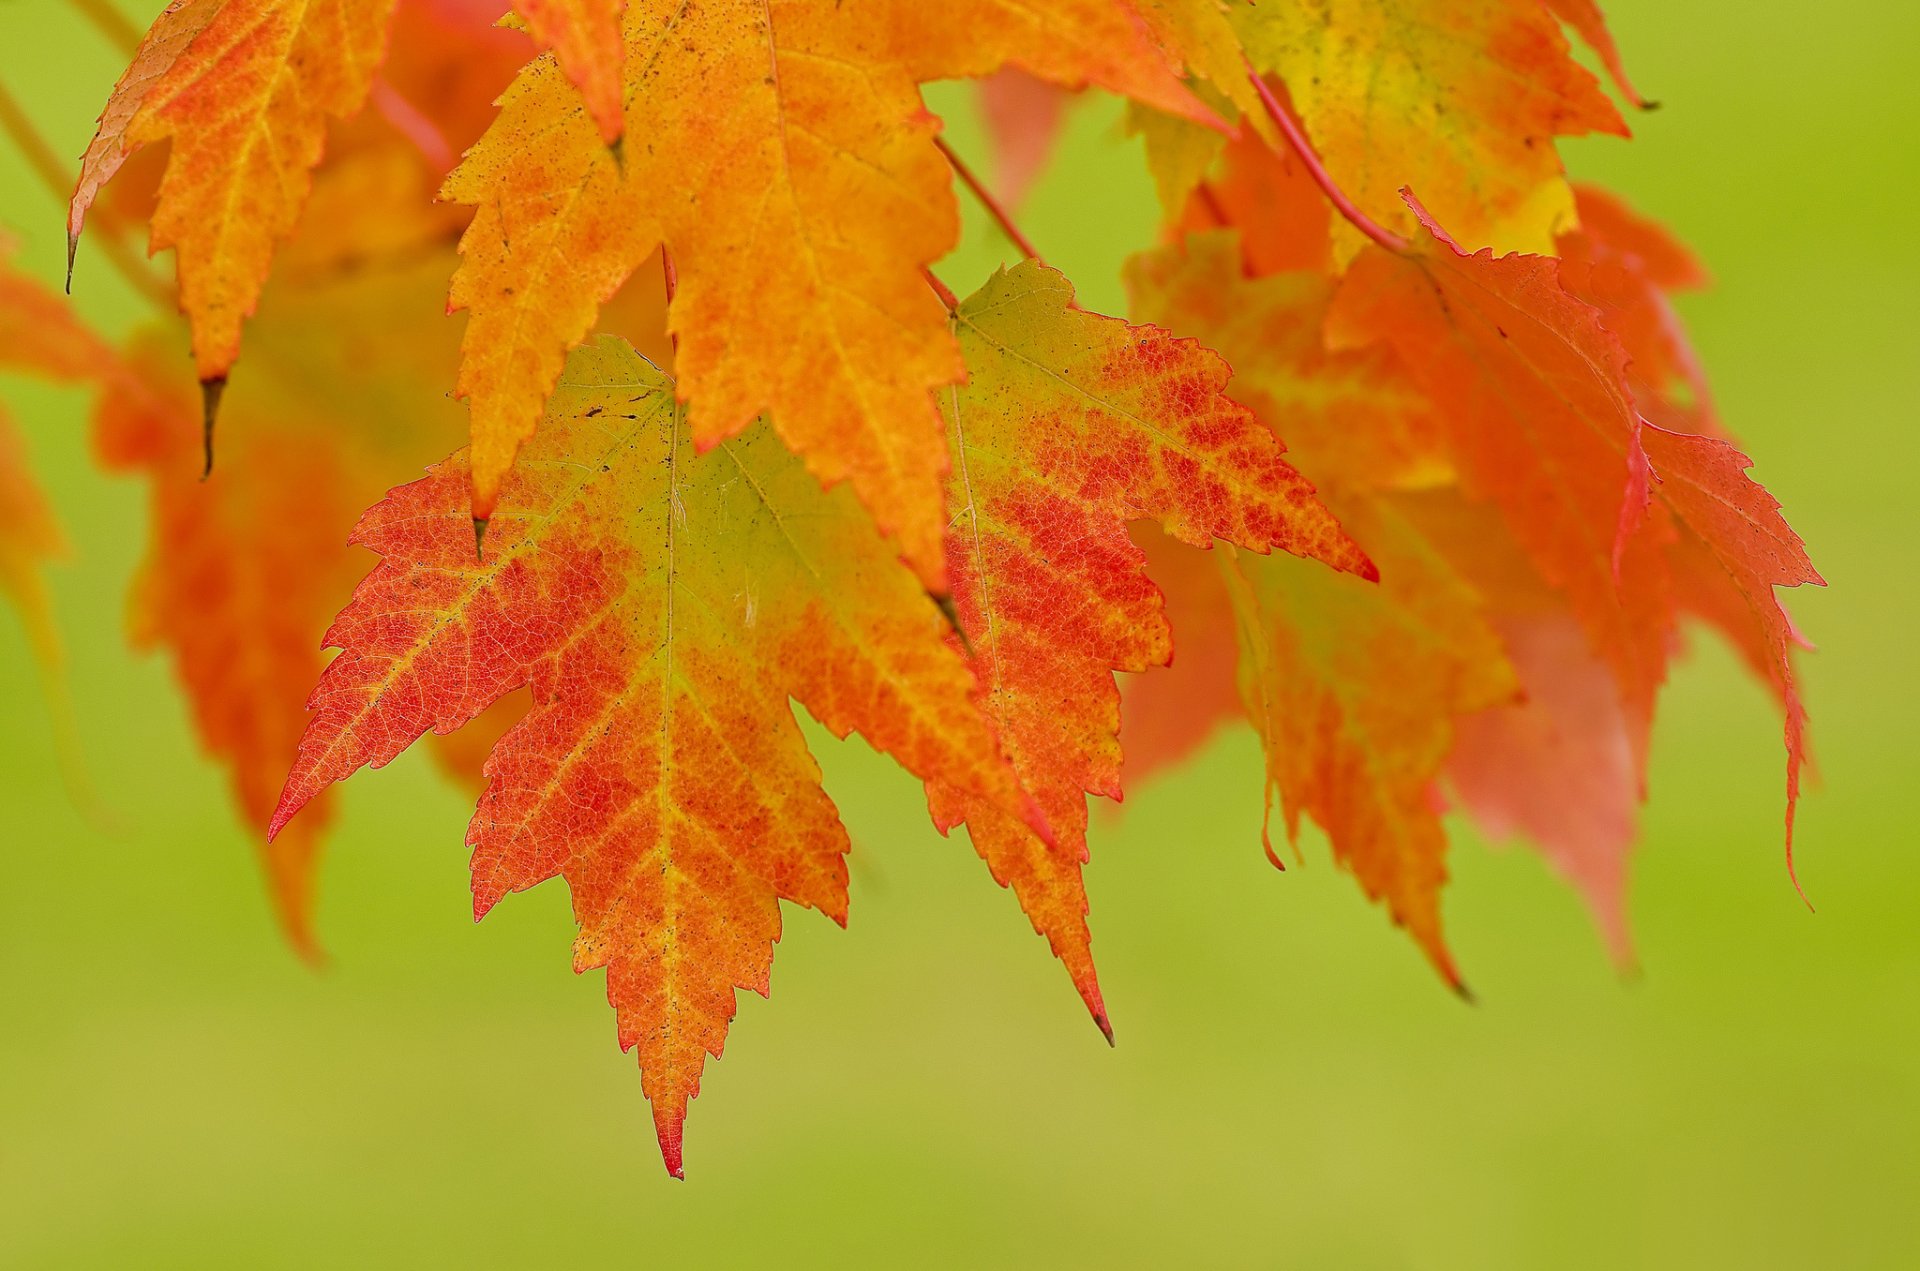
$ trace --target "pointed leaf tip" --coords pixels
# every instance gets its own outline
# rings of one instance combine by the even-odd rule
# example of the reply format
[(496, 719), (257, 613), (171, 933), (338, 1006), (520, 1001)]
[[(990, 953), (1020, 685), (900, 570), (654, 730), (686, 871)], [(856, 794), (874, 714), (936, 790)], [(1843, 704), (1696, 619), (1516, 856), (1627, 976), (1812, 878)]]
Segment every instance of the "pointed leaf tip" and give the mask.
[(228, 381), (224, 375), (201, 380), (203, 404), (203, 470), (201, 476), (202, 481), (209, 479), (213, 470), (214, 456), (214, 431), (220, 404)]
[(670, 1177), (684, 1181), (683, 1143), (684, 1111), (677, 1113), (655, 1111), (656, 1133), (664, 1165)]
[(477, 562), (484, 562), (484, 539), (490, 523), (489, 518), (476, 516), (471, 519), (475, 545), (475, 558)]

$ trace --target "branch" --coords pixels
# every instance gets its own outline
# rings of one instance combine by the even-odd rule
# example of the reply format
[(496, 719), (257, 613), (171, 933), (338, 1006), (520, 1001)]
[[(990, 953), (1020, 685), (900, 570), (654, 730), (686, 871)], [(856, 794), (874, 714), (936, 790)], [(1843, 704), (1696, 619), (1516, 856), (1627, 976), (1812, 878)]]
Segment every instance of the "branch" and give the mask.
[(1354, 204), (1338, 186), (1322, 164), (1300, 126), (1280, 103), (1260, 74), (1249, 65), (1248, 75), (1267, 113), (1297, 156), (1301, 159), (1309, 175), (1344, 218), (1372, 241), (1391, 252), (1404, 255), (1412, 249), (1408, 240), (1380, 225)]
[(955, 173), (973, 194), (1015, 247), (1025, 257), (1044, 264), (1039, 253), (1014, 222), (1010, 215), (970, 168), (942, 137), (935, 136), (934, 143), (951, 165)]

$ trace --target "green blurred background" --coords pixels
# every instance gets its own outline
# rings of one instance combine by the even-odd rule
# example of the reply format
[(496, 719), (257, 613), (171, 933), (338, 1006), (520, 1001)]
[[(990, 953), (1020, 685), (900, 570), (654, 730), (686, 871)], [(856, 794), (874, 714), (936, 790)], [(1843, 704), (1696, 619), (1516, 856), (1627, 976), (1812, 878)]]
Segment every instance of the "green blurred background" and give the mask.
[[(1097, 822), (1089, 889), (1118, 1049), (1105, 1048), (1046, 951), (966, 847), (931, 833), (917, 787), (857, 744), (822, 750), (856, 844), (852, 928), (797, 914), (780, 949), (772, 1003), (750, 997), (691, 1114), (686, 1184), (663, 1175), (631, 1060), (617, 1052), (599, 978), (570, 975), (567, 895), (557, 882), (470, 921), (460, 796), (417, 755), (351, 782), (323, 882), (324, 975), (299, 965), (273, 930), (248, 842), (163, 662), (127, 651), (122, 598), (145, 532), (143, 490), (89, 465), (81, 394), (4, 384), (77, 550), (53, 578), (91, 771), (128, 828), (93, 830), (64, 796), (19, 624), (0, 615), (0, 1265), (154, 1267), (517, 1264), (1297, 1265), (1315, 1267), (1920, 1266), (1920, 854), (1915, 854), (1913, 497), (1920, 356), (1916, 311), (1920, 10), (1890, 0), (1834, 6), (1618, 0), (1608, 7), (1637, 81), (1664, 109), (1636, 120), (1637, 141), (1571, 144), (1574, 174), (1609, 182), (1698, 245), (1718, 287), (1684, 306), (1730, 419), (1834, 586), (1791, 600), (1822, 651), (1805, 665), (1822, 778), (1803, 806), (1799, 861), (1817, 916), (1795, 897), (1780, 859), (1780, 729), (1770, 703), (1718, 644), (1702, 643), (1666, 696), (1631, 907), (1644, 971), (1625, 981), (1611, 969), (1575, 897), (1529, 852), (1489, 850), (1460, 830), (1447, 917), (1479, 1007), (1454, 999), (1313, 842), (1307, 868), (1278, 875), (1261, 857), (1257, 749), (1242, 731)], [(1150, 188), (1108, 102), (1087, 102), (1021, 221), (1094, 307), (1119, 307), (1118, 260), (1152, 233)], [(0, 74), (63, 154), (77, 154), (120, 66), (111, 49), (54, 0), (0, 5)], [(0, 220), (22, 236), (24, 265), (50, 281), (61, 267), (61, 213), (10, 149), (0, 153)], [(77, 304), (112, 330), (134, 316), (98, 259)], [(967, 249), (941, 272), (964, 291), (1003, 250), (973, 217)], [(959, 147), (983, 153), (967, 97), (938, 91)]]

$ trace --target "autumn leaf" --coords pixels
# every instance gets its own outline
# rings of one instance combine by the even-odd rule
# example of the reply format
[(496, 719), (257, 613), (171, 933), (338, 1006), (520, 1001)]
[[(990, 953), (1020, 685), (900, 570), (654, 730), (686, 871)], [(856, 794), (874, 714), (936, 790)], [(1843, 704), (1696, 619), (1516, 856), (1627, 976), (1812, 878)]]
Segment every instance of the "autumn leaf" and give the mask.
[(979, 676), (981, 708), (999, 731), (1022, 781), (1038, 800), (1058, 840), (1050, 848), (1006, 811), (943, 782), (930, 785), (930, 803), (942, 828), (962, 821), (998, 881), (1009, 886), (1064, 964), (1103, 1031), (1109, 1028), (1093, 968), (1080, 870), (1086, 859), (1087, 793), (1120, 798), (1119, 694), (1112, 674), (1165, 663), (1173, 652), (1158, 593), (1144, 571), (1145, 556), (1128, 537), (1126, 523), (1150, 517), (1183, 542), (1202, 547), (1219, 538), (1260, 554), (1274, 548), (1317, 559), (1300, 567), (1329, 574), (1327, 565), (1371, 578), (1372, 566), (1314, 497), (1312, 486), (1281, 458), (1281, 448), (1247, 411), (1224, 396), (1228, 369), (1217, 356), (1190, 340), (1079, 311), (1064, 277), (1031, 261), (995, 276), (953, 314), (970, 379), (943, 401), (952, 451), (948, 564), (955, 607)]
[[(1412, 233), (1418, 224), (1398, 196), (1409, 185), (1461, 242), (1503, 251), (1550, 252), (1555, 234), (1574, 221), (1573, 202), (1553, 143), (1554, 138), (1596, 132), (1626, 135), (1625, 124), (1592, 75), (1576, 63), (1555, 20), (1537, 0), (1311, 0), (1305, 3), (1237, 4), (1230, 10), (1254, 67), (1282, 79), (1308, 135), (1336, 182), (1366, 214), (1388, 227)], [(1336, 254), (1342, 262), (1352, 258), (1365, 240), (1344, 222), (1336, 227)]]
[(76, 250), (88, 215), (103, 190), (135, 152), (127, 133), (154, 88), (166, 79), (176, 62), (219, 12), (227, 0), (172, 0), (142, 41), (128, 69), (121, 75), (98, 119), (96, 132), (81, 159), (78, 182), (68, 207), (68, 286), (70, 291)]
[(156, 142), (171, 142), (171, 152), (152, 221), (152, 250), (176, 249), (181, 308), (190, 321), (197, 374), (204, 384), (222, 383), (238, 354), (242, 322), (253, 314), (276, 248), (296, 224), (324, 145), (328, 121), (352, 115), (363, 103), (382, 52), (393, 0), (178, 0), (160, 15), (108, 102), (84, 161), (69, 213), (69, 240), (76, 238), (98, 191), (133, 151)]
[(1178, 81), (1179, 65), (1116, 6), (1079, 0), (958, 6), (867, 4), (840, 9), (795, 0), (770, 6), (733, 0), (695, 7), (645, 0), (626, 8), (627, 135), (636, 141), (616, 163), (552, 60), (536, 60), (504, 96), (499, 119), (448, 180), (442, 196), (476, 208), (450, 299), (470, 312), (458, 389), (472, 407), (474, 516), (485, 521), (516, 449), (531, 433), (567, 350), (591, 329), (598, 309), (662, 241), (673, 254), (678, 288), (670, 319), (678, 340), (677, 374), (697, 445), (713, 446), (763, 413), (823, 482), (848, 481), (929, 586), (941, 586), (942, 457), (933, 391), (962, 379), (960, 356), (921, 272), (954, 245), (958, 229), (946, 162), (932, 143), (938, 124), (919, 101), (918, 81), (991, 71), (1010, 60), (1057, 84), (1096, 83), (1202, 119), (1212, 116)]
[(699, 454), (669, 380), (620, 341), (602, 338), (576, 353), (538, 438), (505, 488), (485, 561), (474, 559), (464, 453), (391, 495), (364, 517), (354, 539), (383, 557), (327, 636), (341, 650), (310, 701), (314, 712), (272, 824), (276, 834), (322, 789), (364, 765), (382, 766), (426, 731), (452, 732), (510, 691), (530, 684), (535, 705), (492, 751), (487, 788), (469, 831), (477, 916), (508, 894), (557, 875), (568, 879), (579, 924), (575, 969), (605, 967), (623, 1048), (636, 1049), (669, 1171), (680, 1173), (682, 1124), (708, 1054), (719, 1055), (739, 987), (764, 992), (783, 898), (846, 920), (845, 835), (787, 703), (791, 696), (838, 736), (856, 730), (923, 779), (938, 779), (1039, 825), (970, 697), (974, 682), (961, 657), (945, 645), (943, 616), (873, 529), (847, 489), (825, 492), (765, 426)]
[(16, 248), (12, 238), (0, 230), (0, 369), (22, 372), (65, 384), (94, 384), (111, 377), (116, 360), (109, 346), (76, 316), (62, 298), (15, 267), (11, 261)]

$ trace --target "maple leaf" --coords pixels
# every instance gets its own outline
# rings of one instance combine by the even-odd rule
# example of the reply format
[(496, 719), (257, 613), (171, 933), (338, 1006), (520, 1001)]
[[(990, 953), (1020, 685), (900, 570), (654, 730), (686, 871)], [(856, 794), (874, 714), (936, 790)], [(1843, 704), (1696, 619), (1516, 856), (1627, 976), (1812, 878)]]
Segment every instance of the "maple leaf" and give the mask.
[(626, 8), (627, 136), (642, 139), (616, 164), (552, 60), (536, 59), (503, 97), (498, 120), (447, 181), (442, 196), (475, 207), (450, 302), (471, 312), (457, 390), (472, 407), (474, 516), (485, 521), (516, 449), (531, 433), (567, 350), (589, 331), (599, 308), (661, 242), (672, 251), (678, 288), (670, 319), (679, 344), (676, 371), (698, 445), (712, 446), (763, 414), (823, 482), (849, 481), (929, 586), (941, 585), (942, 451), (932, 391), (962, 378), (960, 358), (921, 272), (954, 245), (958, 227), (945, 161), (932, 142), (938, 125), (919, 100), (919, 81), (990, 71), (1010, 60), (1057, 84), (1096, 83), (1202, 119), (1213, 117), (1179, 82), (1175, 61), (1120, 6), (1086, 0), (958, 5), (713, 2), (689, 9), (668, 0), (643, 0)]
[(538, 437), (504, 489), (486, 560), (474, 560), (464, 453), (391, 495), (363, 518), (354, 539), (383, 556), (327, 636), (343, 652), (326, 670), (272, 829), (277, 834), (319, 791), (364, 765), (382, 766), (426, 731), (452, 732), (508, 692), (530, 684), (534, 706), (492, 751), (487, 788), (469, 831), (476, 916), (513, 892), (559, 874), (569, 882), (580, 927), (575, 969), (605, 966), (623, 1048), (636, 1049), (669, 1171), (680, 1174), (682, 1124), (708, 1054), (720, 1054), (737, 987), (765, 991), (782, 898), (846, 919), (845, 835), (787, 703), (791, 696), (838, 736), (856, 730), (923, 779), (938, 778), (1039, 825), (971, 699), (973, 675), (943, 639), (944, 619), (844, 489), (825, 492), (765, 426), (699, 454), (669, 380), (620, 341), (602, 337), (575, 353)]
[[(353, 114), (363, 103), (382, 52), (393, 0), (176, 0), (157, 19), (110, 98), (85, 157), (69, 213), (70, 258), (88, 208), (131, 151), (165, 140), (172, 148), (152, 220), (152, 249), (176, 248), (181, 307), (190, 320), (196, 368), (202, 384), (221, 385), (238, 354), (242, 322), (253, 314), (277, 244), (293, 230), (323, 148), (328, 121)], [(219, 390), (211, 388), (206, 409), (210, 415)]]
[[(1282, 78), (1306, 131), (1333, 178), (1363, 211), (1384, 225), (1412, 233), (1417, 224), (1398, 196), (1409, 185), (1462, 241), (1508, 251), (1550, 252), (1556, 232), (1573, 221), (1573, 204), (1552, 139), (1595, 132), (1626, 136), (1625, 124), (1592, 75), (1574, 61), (1563, 33), (1538, 0), (1308, 0), (1302, 3), (1238, 4), (1230, 11), (1255, 68)], [(1344, 263), (1364, 241), (1350, 226), (1336, 226), (1336, 255)]]
[(952, 323), (969, 368), (968, 384), (946, 394), (954, 522), (946, 541), (953, 602), (980, 678), (980, 702), (1057, 837), (1051, 848), (1003, 810), (941, 782), (930, 786), (930, 806), (943, 829), (963, 820), (996, 879), (1009, 886), (1064, 964), (1103, 1031), (1109, 1027), (1092, 965), (1083, 883), (1087, 793), (1120, 798), (1119, 693), (1112, 674), (1165, 663), (1173, 651), (1158, 595), (1125, 526), (1149, 517), (1186, 544), (1207, 545), (1217, 537), (1259, 553), (1273, 548), (1317, 559), (1301, 568), (1327, 573), (1324, 563), (1371, 579), (1374, 568), (1313, 496), (1313, 487), (1284, 461), (1272, 434), (1223, 394), (1229, 372), (1220, 358), (1195, 342), (1076, 309), (1070, 285), (1058, 274), (1030, 261), (996, 276), (955, 310)]

